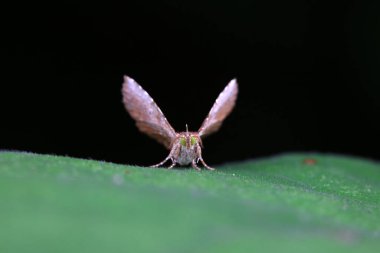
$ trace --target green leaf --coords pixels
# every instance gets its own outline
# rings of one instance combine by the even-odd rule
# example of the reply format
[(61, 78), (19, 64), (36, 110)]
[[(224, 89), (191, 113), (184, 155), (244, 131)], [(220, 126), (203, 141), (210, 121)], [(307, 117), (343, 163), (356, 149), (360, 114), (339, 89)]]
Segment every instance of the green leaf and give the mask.
[(380, 165), (372, 161), (344, 156), (313, 154), (288, 154), (269, 158), (217, 166), (217, 171), (196, 171), (192, 169), (182, 168), (172, 170), (121, 165), (96, 161), (54, 156), (12, 152), (0, 152), (0, 252), (189, 252), (370, 252), (377, 252), (380, 248)]

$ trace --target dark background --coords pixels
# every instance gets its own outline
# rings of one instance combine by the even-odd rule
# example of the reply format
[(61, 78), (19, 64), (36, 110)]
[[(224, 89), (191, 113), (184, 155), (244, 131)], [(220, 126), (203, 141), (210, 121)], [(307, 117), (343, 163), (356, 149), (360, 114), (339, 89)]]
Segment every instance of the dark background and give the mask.
[(128, 74), (143, 86), (155, 100), (175, 129), (183, 132), (186, 122), (192, 130), (197, 130), (218, 95), (231, 78), (236, 77), (241, 88), (236, 107), (219, 132), (205, 140), (204, 158), (210, 164), (260, 157), (288, 151), (318, 151), (351, 154), (379, 159), (380, 99), (379, 78), (380, 48), (380, 25), (379, 4), (366, 1), (332, 1), (328, 3), (320, 1), (191, 1), (157, 0), (153, 1), (127, 0), (122, 5), (109, 2), (101, 4), (21, 4), (4, 8), (2, 39), (6, 44), (2, 51), (0, 149), (19, 150), (97, 159), (121, 163), (147, 165), (158, 162), (167, 155), (167, 151), (159, 144), (139, 132), (122, 105), (120, 92), (123, 74)]

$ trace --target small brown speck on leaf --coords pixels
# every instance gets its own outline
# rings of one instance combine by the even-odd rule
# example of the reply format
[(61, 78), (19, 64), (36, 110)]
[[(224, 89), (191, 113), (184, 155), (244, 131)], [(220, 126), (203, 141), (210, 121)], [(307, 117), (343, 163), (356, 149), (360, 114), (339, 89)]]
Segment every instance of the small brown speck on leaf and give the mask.
[(317, 162), (317, 160), (312, 158), (306, 158), (303, 160), (303, 164), (308, 165), (315, 165)]

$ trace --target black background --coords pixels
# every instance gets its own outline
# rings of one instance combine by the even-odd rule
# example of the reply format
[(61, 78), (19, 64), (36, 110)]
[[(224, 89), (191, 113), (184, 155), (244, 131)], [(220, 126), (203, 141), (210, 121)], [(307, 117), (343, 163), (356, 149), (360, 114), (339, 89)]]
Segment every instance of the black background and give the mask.
[(91, 158), (121, 163), (147, 165), (158, 162), (167, 155), (167, 151), (159, 144), (139, 132), (122, 105), (120, 92), (123, 74), (128, 74), (141, 84), (155, 100), (175, 129), (183, 132), (186, 122), (192, 130), (197, 130), (218, 95), (231, 78), (237, 77), (240, 91), (236, 107), (219, 132), (205, 140), (204, 158), (210, 164), (259, 157), (289, 151), (318, 151), (351, 154), (379, 159), (380, 97), (379, 81), (380, 45), (380, 25), (379, 4), (366, 1), (252, 1), (177, 1), (171, 0), (127, 1), (122, 4), (104, 3), (100, 4), (56, 3), (48, 5), (32, 3), (6, 7), (2, 40), (7, 43), (2, 51), (0, 148)]

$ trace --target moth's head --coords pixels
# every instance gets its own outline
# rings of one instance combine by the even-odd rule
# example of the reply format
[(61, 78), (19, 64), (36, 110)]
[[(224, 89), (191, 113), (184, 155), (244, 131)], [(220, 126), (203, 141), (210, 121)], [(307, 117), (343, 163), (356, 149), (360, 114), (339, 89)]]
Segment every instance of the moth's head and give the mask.
[(193, 147), (198, 144), (202, 145), (201, 144), (201, 140), (198, 133), (196, 132), (190, 132), (186, 131), (186, 132), (179, 133), (179, 141), (181, 145), (181, 146), (189, 148)]

